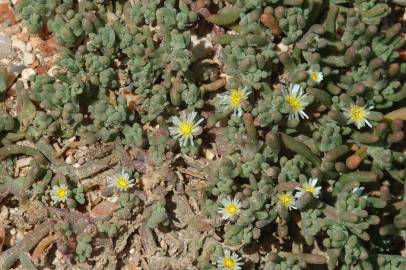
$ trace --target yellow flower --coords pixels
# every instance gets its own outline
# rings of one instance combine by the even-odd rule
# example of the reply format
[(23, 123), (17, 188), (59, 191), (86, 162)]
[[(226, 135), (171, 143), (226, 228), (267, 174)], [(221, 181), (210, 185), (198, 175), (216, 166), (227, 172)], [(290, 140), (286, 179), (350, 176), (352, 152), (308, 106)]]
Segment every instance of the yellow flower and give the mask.
[(286, 99), (286, 101), (290, 106), (293, 112), (299, 112), (301, 109), (301, 105), (302, 107), (300, 99), (294, 96), (287, 96)]
[(295, 199), (292, 194), (291, 192), (284, 192), (286, 193), (279, 194), (278, 199), (278, 203), (282, 206), (288, 209), (288, 210), (295, 209), (296, 209), (295, 203)]
[(186, 122), (181, 122), (179, 125), (179, 129), (180, 133), (184, 136), (188, 136), (192, 135), (193, 129), (193, 124), (189, 122), (184, 121)]
[(224, 256), (218, 259), (217, 264), (218, 268), (221, 270), (240, 270), (242, 265), (241, 258), (235, 253), (233, 252), (232, 254), (229, 250), (225, 250), (224, 252)]
[(193, 137), (199, 135), (202, 129), (199, 125), (203, 120), (202, 118), (195, 122), (195, 119), (197, 115), (196, 111), (188, 115), (182, 110), (180, 117), (172, 117), (171, 120), (174, 126), (173, 127), (169, 127), (169, 131), (172, 136), (180, 141), (181, 146), (186, 146), (189, 141), (193, 146), (194, 144)]
[(316, 185), (318, 181), (318, 179), (316, 178), (310, 178), (308, 182), (303, 184), (301, 188), (297, 187), (296, 190), (300, 191), (296, 193), (295, 196), (296, 198), (300, 198), (305, 192), (311, 192), (314, 198), (318, 198), (321, 188), (322, 187), (317, 187)]
[(371, 128), (372, 126), (368, 120), (367, 119), (370, 113), (370, 109), (374, 108), (372, 107), (366, 108), (365, 106), (355, 105), (357, 104), (352, 104), (350, 108), (345, 111), (344, 113), (350, 123), (354, 123), (358, 129), (360, 129), (366, 125), (367, 125)]
[(67, 185), (62, 184), (60, 185), (55, 185), (52, 187), (51, 194), (51, 198), (55, 203), (60, 202), (65, 202), (70, 195), (70, 191)]
[(130, 179), (129, 174), (122, 170), (123, 171), (119, 174), (109, 177), (109, 186), (113, 187), (121, 191), (126, 191), (130, 188), (134, 186), (134, 184), (132, 179)]
[(235, 218), (239, 213), (241, 205), (240, 201), (237, 199), (236, 198), (232, 199), (229, 197), (225, 199), (224, 199), (221, 201), (222, 207), (220, 207), (218, 212), (221, 214), (222, 214), (223, 219), (228, 220)]
[(307, 94), (303, 92), (303, 90), (300, 85), (296, 84), (290, 84), (287, 90), (285, 89), (282, 90), (288, 109), (289, 113), (289, 119), (300, 119), (300, 117), (304, 119), (304, 118), (309, 119), (308, 115), (304, 112), (304, 109), (308, 104), (306, 100)]
[(323, 79), (323, 73), (318, 71), (308, 70), (307, 73), (308, 73), (310, 78), (312, 81), (317, 83), (318, 85)]
[(242, 108), (243, 102), (247, 100), (249, 95), (252, 91), (249, 91), (247, 87), (245, 87), (241, 89), (239, 88), (230, 90), (229, 93), (221, 94), (219, 95), (221, 100), (221, 104), (226, 106), (229, 108), (233, 109), (234, 116), (235, 115), (240, 117), (241, 116), (243, 112)]

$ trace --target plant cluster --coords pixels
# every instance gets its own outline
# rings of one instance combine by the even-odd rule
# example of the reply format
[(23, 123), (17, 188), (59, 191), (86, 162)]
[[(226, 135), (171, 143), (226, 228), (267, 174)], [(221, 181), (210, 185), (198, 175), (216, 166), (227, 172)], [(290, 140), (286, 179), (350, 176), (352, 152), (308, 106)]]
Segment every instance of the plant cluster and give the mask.
[[(209, 220), (217, 241), (204, 256), (196, 256), (189, 269), (312, 269), (314, 264), (330, 269), (404, 269), (406, 262), (404, 255), (406, 235), (406, 82), (405, 43), (404, 30), (398, 21), (406, 4), (404, 0), (385, 1), (381, 0), (277, 0), (179, 1), (21, 0), (15, 9), (32, 35), (46, 29), (58, 40), (60, 55), (55, 74), (35, 75), (30, 78), (29, 90), (16, 84), (17, 100), (21, 107), (16, 118), (4, 114), (0, 116), (0, 159), (6, 159), (1, 166), (0, 192), (9, 192), (20, 200), (35, 199), (76, 210), (86, 203), (89, 188), (81, 184), (87, 173), (66, 169), (47, 152), (44, 140), (68, 139), (75, 136), (84, 144), (115, 142), (121, 148), (143, 151), (142, 163), (158, 167), (178, 156), (205, 160), (207, 168), (202, 171), (207, 180), (199, 198), (200, 210)], [(112, 239), (126, 232), (125, 222), (142, 215), (145, 230), (173, 228), (168, 191), (152, 200), (148, 199), (147, 184), (137, 182), (148, 172), (123, 162), (108, 182), (104, 195), (119, 193), (119, 206), (110, 220), (87, 222), (86, 231), (68, 227), (62, 229), (66, 242), (75, 244), (58, 247), (79, 263), (87, 262), (95, 252), (92, 246), (101, 234)], [(17, 153), (33, 156), (30, 173), (13, 180), (12, 167)], [(14, 144), (25, 139), (35, 144), (36, 149)], [(217, 153), (211, 160), (203, 159), (206, 150)], [(0, 96), (4, 91), (2, 85), (5, 76), (0, 70)], [(102, 171), (96, 161), (89, 170)]]

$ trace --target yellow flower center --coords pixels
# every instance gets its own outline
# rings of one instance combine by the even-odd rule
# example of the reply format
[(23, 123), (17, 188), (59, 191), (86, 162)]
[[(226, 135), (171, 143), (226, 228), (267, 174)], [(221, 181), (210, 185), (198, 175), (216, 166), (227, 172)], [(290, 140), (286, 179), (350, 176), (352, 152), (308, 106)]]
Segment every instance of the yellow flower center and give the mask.
[(238, 108), (240, 107), (243, 100), (245, 100), (245, 95), (243, 90), (239, 89), (232, 89), (230, 93), (230, 106), (233, 108)]
[(232, 203), (228, 204), (225, 208), (226, 212), (231, 215), (235, 215), (238, 211), (238, 208), (236, 204)]
[(310, 78), (312, 79), (310, 80), (317, 81), (319, 78), (319, 76), (317, 72), (311, 72)]
[(66, 197), (67, 195), (67, 190), (64, 188), (59, 188), (56, 193), (57, 194), (55, 194), (57, 198), (62, 199)]
[(121, 189), (127, 189), (129, 187), (129, 183), (128, 179), (124, 178), (126, 177), (120, 176), (118, 178), (117, 176), (116, 183), (117, 187)]
[(235, 269), (236, 265), (236, 263), (232, 257), (225, 257), (223, 261), (223, 264), (226, 269)]
[(295, 113), (300, 111), (302, 107), (302, 104), (300, 99), (294, 96), (290, 95), (286, 97), (286, 101), (289, 105), (291, 108), (292, 112), (294, 112)]
[(310, 185), (306, 185), (306, 183), (303, 187), (303, 190), (306, 192), (314, 193), (316, 191), (315, 187), (314, 187)]
[(292, 195), (288, 194), (283, 194), (279, 196), (279, 201), (281, 205), (285, 207), (289, 207), (293, 203), (293, 199)]
[(179, 125), (179, 133), (183, 136), (191, 136), (193, 132), (193, 124), (190, 122), (186, 121), (182, 121)]
[(351, 108), (350, 112), (350, 116), (352, 121), (357, 122), (362, 122), (365, 118), (366, 114), (365, 109), (361, 106), (355, 105)]

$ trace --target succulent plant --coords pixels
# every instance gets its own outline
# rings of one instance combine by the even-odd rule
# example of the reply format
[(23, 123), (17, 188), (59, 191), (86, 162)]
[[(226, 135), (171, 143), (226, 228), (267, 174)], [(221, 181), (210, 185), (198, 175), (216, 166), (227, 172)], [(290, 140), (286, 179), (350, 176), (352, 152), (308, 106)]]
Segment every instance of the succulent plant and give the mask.
[[(90, 263), (97, 252), (100, 239), (114, 238), (115, 252), (129, 239), (139, 240), (133, 234), (145, 237), (143, 247), (151, 257), (149, 269), (185, 269), (173, 260), (162, 266), (150, 266), (165, 257), (181, 258), (193, 247), (196, 252), (188, 257), (190, 269), (242, 269), (291, 269), (310, 269), (313, 263), (324, 269), (402, 269), (406, 263), (401, 251), (406, 239), (405, 183), (406, 175), (405, 129), (406, 71), (404, 30), (398, 22), (406, 4), (404, 0), (353, 0), (278, 0), (178, 1), (22, 0), (16, 6), (16, 12), (30, 32), (43, 36), (44, 31), (55, 37), (60, 51), (52, 75), (32, 75), (26, 90), (21, 82), (16, 84), (17, 112), (16, 117), (0, 107), (0, 173), (0, 191), (14, 196), (22, 203), (28, 199), (49, 202), (55, 193), (54, 186), (70, 189), (58, 202), (69, 207), (64, 217), (71, 233), (64, 234), (65, 244), (57, 247), (66, 255), (73, 254), (78, 263)], [(125, 188), (101, 189), (102, 196), (117, 196), (115, 209), (106, 220), (82, 218), (76, 223), (71, 220), (91, 198), (86, 194), (100, 183), (88, 188), (84, 180), (117, 164), (131, 168), (131, 175), (142, 180), (127, 182)], [(48, 144), (72, 138), (80, 145), (114, 145), (110, 155), (87, 162), (78, 168), (64, 163)], [(162, 242), (171, 230), (182, 235), (205, 235), (198, 241), (191, 240), (175, 251), (167, 247), (154, 247), (153, 242)], [(16, 156), (32, 156), (29, 174), (17, 176), (13, 173)], [(179, 194), (186, 194), (198, 215), (193, 215), (174, 201)], [(7, 99), (7, 73), (0, 69), (0, 96)], [(197, 224), (204, 227), (208, 219), (207, 228), (190, 233)], [(186, 219), (176, 217), (177, 211), (189, 213)], [(31, 147), (15, 143), (25, 139), (30, 140)], [(207, 220), (195, 222), (196, 216)], [(169, 170), (153, 175), (162, 168)]]

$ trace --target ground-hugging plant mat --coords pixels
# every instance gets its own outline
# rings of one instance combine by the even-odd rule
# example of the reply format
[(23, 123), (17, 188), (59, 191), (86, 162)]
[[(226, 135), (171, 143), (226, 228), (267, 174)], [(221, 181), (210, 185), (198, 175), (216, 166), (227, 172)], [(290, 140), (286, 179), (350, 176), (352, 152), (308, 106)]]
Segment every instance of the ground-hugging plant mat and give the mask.
[(406, 268), (406, 141), (405, 137), (406, 101), (405, 0), (353, 0), (196, 0), (152, 0), (110, 1), (92, 0), (1, 0), (0, 6), (0, 269), (157, 269), (226, 269), (282, 269), (381, 269), (400, 270)]

